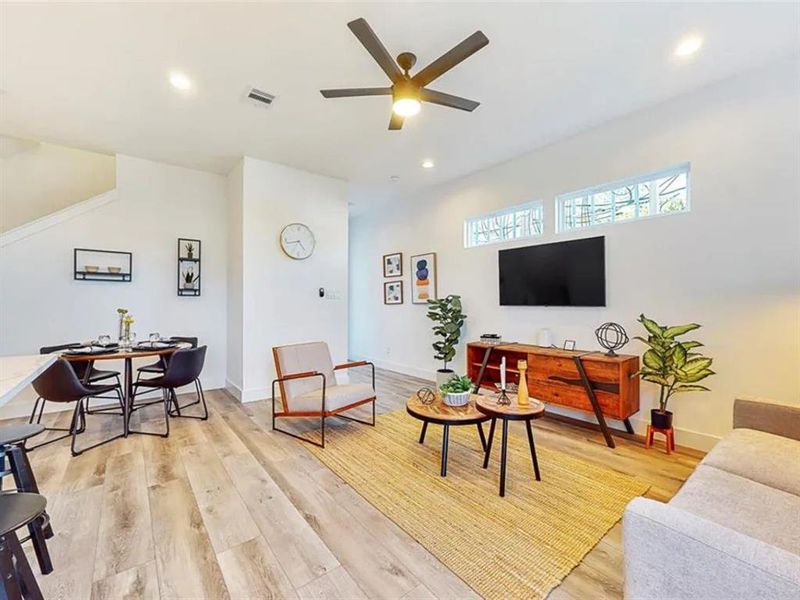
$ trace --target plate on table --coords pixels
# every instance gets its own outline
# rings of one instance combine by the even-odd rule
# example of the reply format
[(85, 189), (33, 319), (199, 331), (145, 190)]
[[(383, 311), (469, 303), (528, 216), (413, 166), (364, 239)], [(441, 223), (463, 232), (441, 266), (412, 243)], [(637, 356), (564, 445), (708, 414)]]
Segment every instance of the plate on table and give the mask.
[(96, 355), (107, 354), (114, 351), (115, 349), (107, 347), (93, 346), (86, 346), (84, 347), (72, 348), (64, 351), (64, 354), (74, 356), (89, 355), (87, 356)]
[(173, 342), (166, 341), (162, 342), (141, 342), (131, 348), (134, 351), (148, 352), (169, 349), (177, 347), (177, 343)]

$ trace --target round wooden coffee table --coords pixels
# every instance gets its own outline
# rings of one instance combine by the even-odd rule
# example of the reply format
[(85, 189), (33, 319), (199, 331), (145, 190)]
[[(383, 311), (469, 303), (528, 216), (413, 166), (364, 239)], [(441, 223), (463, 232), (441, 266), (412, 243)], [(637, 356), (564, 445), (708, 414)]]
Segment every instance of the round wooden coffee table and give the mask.
[(514, 420), (520, 420), (525, 422), (535, 477), (537, 481), (541, 480), (532, 429), (531, 421), (544, 416), (545, 408), (544, 403), (531, 398), (527, 407), (518, 406), (516, 399), (512, 399), (510, 405), (502, 405), (498, 403), (496, 398), (485, 396), (476, 396), (476, 409), (488, 418), (491, 418), (491, 422), (488, 442), (485, 448), (484, 468), (488, 467), (495, 428), (497, 418), (502, 420), (501, 462), (500, 473), (500, 497), (505, 496), (505, 489), (507, 454), (508, 422)]
[(482, 447), (486, 452), (487, 442), (481, 424), (491, 418), (476, 409), (476, 401), (480, 396), (472, 394), (467, 405), (459, 407), (455, 407), (444, 404), (441, 399), (441, 395), (437, 393), (436, 398), (431, 404), (424, 404), (416, 394), (412, 395), (407, 402), (407, 412), (413, 417), (422, 421), (423, 425), (419, 440), (419, 444), (423, 444), (429, 422), (443, 426), (443, 432), (441, 462), (441, 476), (446, 477), (449, 436), (449, 426), (477, 425)]

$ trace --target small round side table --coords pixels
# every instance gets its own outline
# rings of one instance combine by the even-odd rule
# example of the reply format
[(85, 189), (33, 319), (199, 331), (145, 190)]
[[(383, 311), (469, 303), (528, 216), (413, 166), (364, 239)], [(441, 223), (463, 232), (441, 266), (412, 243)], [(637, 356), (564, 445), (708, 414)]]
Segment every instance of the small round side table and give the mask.
[(483, 468), (488, 468), (496, 422), (497, 418), (502, 421), (501, 462), (499, 496), (505, 496), (505, 489), (507, 458), (508, 421), (525, 421), (528, 440), (536, 482), (541, 480), (531, 423), (532, 420), (542, 417), (545, 411), (544, 403), (530, 398), (528, 406), (521, 407), (514, 401), (509, 405), (502, 405), (498, 403), (496, 398), (485, 396), (479, 396), (476, 401), (476, 409), (491, 418), (491, 424), (485, 454)]
[(441, 395), (437, 393), (434, 401), (430, 404), (425, 404), (414, 394), (407, 400), (407, 411), (409, 415), (423, 422), (419, 443), (423, 444), (429, 423), (439, 424), (443, 426), (441, 461), (441, 476), (445, 477), (447, 473), (447, 464), (449, 437), (449, 428), (453, 426), (476, 425), (477, 427), (482, 447), (485, 451), (487, 446), (481, 424), (490, 418), (476, 409), (476, 401), (480, 396), (472, 394), (467, 405), (455, 407), (443, 403)]

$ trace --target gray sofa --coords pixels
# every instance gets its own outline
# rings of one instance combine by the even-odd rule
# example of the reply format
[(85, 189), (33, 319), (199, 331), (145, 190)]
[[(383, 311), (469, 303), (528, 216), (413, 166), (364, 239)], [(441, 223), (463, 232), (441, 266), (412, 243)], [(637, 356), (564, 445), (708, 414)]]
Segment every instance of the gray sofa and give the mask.
[(742, 398), (734, 402), (734, 430), (714, 447), (668, 504), (644, 498), (636, 498), (626, 508), (623, 519), (625, 597), (631, 599), (700, 599), (704, 600), (761, 599), (800, 599), (800, 405), (787, 405), (764, 399)]

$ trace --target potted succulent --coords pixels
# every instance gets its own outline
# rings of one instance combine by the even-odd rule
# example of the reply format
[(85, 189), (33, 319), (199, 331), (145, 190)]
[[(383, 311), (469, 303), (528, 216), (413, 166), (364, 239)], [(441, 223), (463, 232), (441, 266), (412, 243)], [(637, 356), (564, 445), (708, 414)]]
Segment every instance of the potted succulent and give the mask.
[(187, 253), (187, 258), (189, 259), (193, 259), (194, 249), (194, 244), (190, 242), (185, 244), (185, 248)]
[(457, 295), (449, 295), (445, 298), (438, 300), (428, 300), (428, 317), (435, 322), (433, 329), (435, 335), (442, 339), (431, 344), (435, 352), (434, 358), (443, 361), (443, 367), (437, 371), (436, 382), (438, 387), (450, 380), (454, 373), (453, 369), (448, 369), (447, 365), (454, 358), (462, 327), (467, 316), (462, 313), (461, 297)]
[(443, 402), (450, 406), (464, 406), (469, 402), (469, 398), (473, 388), (473, 382), (466, 376), (454, 376), (438, 388), (442, 394)]
[(693, 350), (704, 345), (697, 341), (684, 341), (677, 338), (702, 327), (696, 323), (674, 326), (662, 326), (642, 314), (638, 319), (648, 333), (647, 337), (636, 336), (635, 338), (649, 346), (642, 359), (643, 365), (639, 372), (642, 379), (660, 385), (659, 405), (658, 409), (651, 409), (651, 422), (654, 427), (669, 429), (672, 425), (672, 412), (667, 410), (668, 403), (673, 394), (711, 390), (697, 383), (716, 373), (710, 369), (713, 360)]
[(196, 283), (199, 279), (199, 276), (195, 276), (194, 272), (190, 269), (191, 270), (184, 271), (182, 275), (184, 289), (194, 289)]

